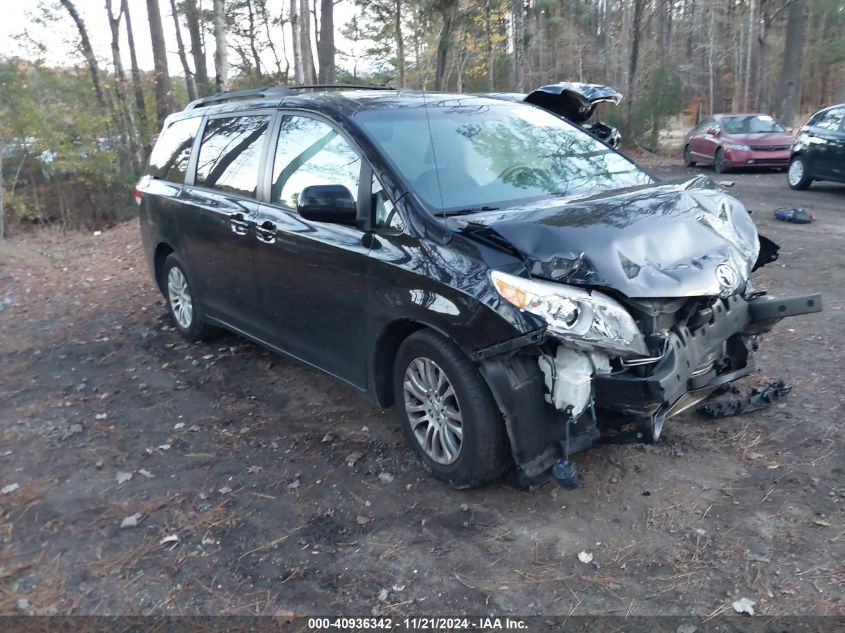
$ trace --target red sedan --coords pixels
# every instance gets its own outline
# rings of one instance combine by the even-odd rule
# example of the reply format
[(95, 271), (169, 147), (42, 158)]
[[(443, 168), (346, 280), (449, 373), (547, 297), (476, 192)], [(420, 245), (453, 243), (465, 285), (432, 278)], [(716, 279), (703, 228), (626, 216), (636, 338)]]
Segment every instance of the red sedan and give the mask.
[(789, 162), (790, 150), (793, 139), (787, 129), (770, 116), (763, 114), (715, 114), (705, 119), (686, 135), (683, 154), (685, 166), (694, 166), (698, 163), (712, 163), (717, 172), (723, 173), (732, 168), (747, 167), (765, 167), (786, 168)]

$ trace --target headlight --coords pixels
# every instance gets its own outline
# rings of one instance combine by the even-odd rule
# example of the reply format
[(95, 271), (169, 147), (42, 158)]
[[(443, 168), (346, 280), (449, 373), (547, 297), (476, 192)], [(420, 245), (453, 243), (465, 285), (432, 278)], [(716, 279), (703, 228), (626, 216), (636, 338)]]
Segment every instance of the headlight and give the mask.
[(726, 146), (727, 147), (731, 149), (742, 151), (751, 151), (751, 148), (749, 146), (741, 144), (737, 144), (727, 143)]
[(559, 339), (569, 342), (574, 347), (589, 350), (599, 348), (613, 351), (620, 357), (642, 356), (648, 353), (642, 335), (633, 319), (623, 306), (613, 299), (598, 292), (589, 292), (563, 284), (531, 280), (497, 271), (491, 271), (491, 279), (498, 293), (507, 301), (521, 310), (532, 313), (546, 321), (548, 332)]

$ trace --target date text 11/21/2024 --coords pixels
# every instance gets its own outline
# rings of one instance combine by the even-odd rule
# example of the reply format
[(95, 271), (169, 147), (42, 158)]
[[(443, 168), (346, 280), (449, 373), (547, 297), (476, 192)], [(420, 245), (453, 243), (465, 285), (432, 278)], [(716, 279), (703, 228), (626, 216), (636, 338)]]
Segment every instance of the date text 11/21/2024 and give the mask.
[(398, 619), (386, 617), (365, 617), (309, 618), (307, 624), (308, 630), (354, 630), (371, 629), (376, 630), (443, 631), (480, 630), (484, 631), (499, 630), (523, 630), (527, 628), (527, 624), (523, 619), (508, 617), (501, 618), (488, 616), (480, 617), (409, 617)]

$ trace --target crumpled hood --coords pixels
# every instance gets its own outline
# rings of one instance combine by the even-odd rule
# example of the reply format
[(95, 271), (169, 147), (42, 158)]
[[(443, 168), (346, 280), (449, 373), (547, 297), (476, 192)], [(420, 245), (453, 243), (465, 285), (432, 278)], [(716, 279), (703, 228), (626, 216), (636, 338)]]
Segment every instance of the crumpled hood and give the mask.
[(571, 121), (578, 124), (586, 122), (592, 115), (598, 103), (609, 102), (619, 105), (623, 96), (614, 89), (603, 85), (574, 82), (562, 82), (538, 88), (525, 97), (525, 101), (539, 106), (566, 117)]
[[(474, 232), (493, 232), (521, 253), (531, 276), (572, 284), (610, 287), (631, 298), (660, 298), (729, 295), (743, 289), (758, 257), (760, 246), (756, 229), (745, 207), (708, 178), (701, 176), (689, 180), (613, 191), (568, 202), (550, 201), (500, 211), (479, 213), (456, 218), (470, 238)], [(719, 265), (728, 264), (735, 274), (732, 280), (730, 271)]]

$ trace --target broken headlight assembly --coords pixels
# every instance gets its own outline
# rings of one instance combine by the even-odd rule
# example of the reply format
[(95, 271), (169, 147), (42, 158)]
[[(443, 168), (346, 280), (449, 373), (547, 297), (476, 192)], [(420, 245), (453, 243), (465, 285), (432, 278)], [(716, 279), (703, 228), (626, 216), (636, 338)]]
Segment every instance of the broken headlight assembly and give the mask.
[(631, 357), (648, 355), (648, 351), (641, 333), (632, 317), (622, 305), (610, 297), (596, 291), (590, 292), (563, 284), (531, 280), (498, 271), (491, 271), (491, 280), (499, 295), (509, 303), (522, 310), (538, 316), (546, 322), (548, 333), (575, 348), (589, 350), (604, 349), (619, 357)]

